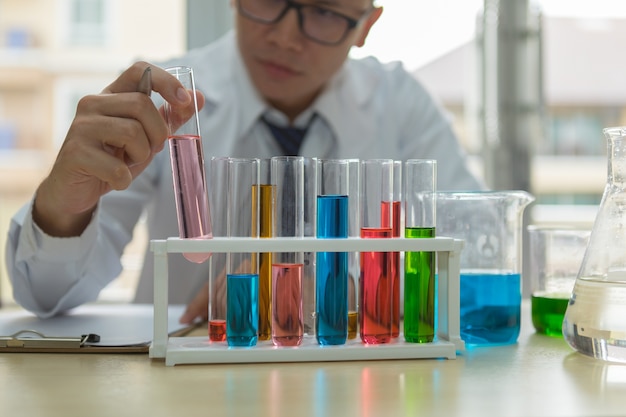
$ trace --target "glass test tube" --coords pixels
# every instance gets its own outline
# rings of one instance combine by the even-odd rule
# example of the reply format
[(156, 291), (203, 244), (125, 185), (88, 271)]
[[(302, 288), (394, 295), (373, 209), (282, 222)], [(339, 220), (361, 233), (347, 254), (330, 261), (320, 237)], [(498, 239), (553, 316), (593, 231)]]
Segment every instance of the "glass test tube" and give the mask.
[[(360, 270), (361, 274), (359, 295), (360, 305), (360, 335), (363, 342), (367, 344), (376, 344), (387, 343), (391, 340), (393, 319), (392, 314), (393, 290), (393, 257), (391, 252), (361, 252)], [(361, 161), (360, 209), (361, 215), (361, 238), (392, 238), (392, 231), (391, 211), (388, 203), (392, 201), (393, 181), (393, 159), (370, 159)]]
[[(226, 337), (229, 346), (252, 346), (256, 345), (258, 338), (259, 309), (258, 305), (259, 289), (259, 282), (257, 258), (257, 253), (229, 253), (227, 264), (227, 322)], [(231, 158), (229, 173), (229, 197), (228, 201), (229, 237), (258, 237), (259, 216), (258, 202), (252, 196), (254, 188), (258, 186), (258, 178), (259, 160)]]
[[(304, 334), (314, 335), (316, 327), (316, 258), (317, 254), (314, 252), (303, 252), (303, 314)], [(304, 237), (316, 237), (316, 217), (317, 195), (317, 168), (318, 158), (304, 157), (304, 186), (303, 190), (304, 196)]]
[[(319, 345), (340, 345), (346, 342), (348, 330), (348, 252), (318, 252), (316, 262), (316, 337)], [(348, 238), (349, 228), (348, 220), (349, 198), (349, 164), (347, 159), (324, 159), (319, 161), (318, 168), (317, 215), (317, 239), (340, 238)]]
[[(214, 253), (211, 258), (209, 277), (209, 341), (220, 342), (226, 341), (226, 269), (227, 253)], [(228, 237), (228, 204), (229, 182), (229, 157), (213, 157), (210, 161), (210, 204), (213, 222), (213, 236), (218, 237)]]
[[(271, 159), (260, 159), (260, 167), (259, 185), (254, 188), (253, 198), (258, 199), (259, 215), (259, 234), (260, 238), (272, 238), (275, 203), (275, 187), (271, 181)], [(259, 253), (259, 340), (271, 340), (271, 314), (272, 252)]]
[[(297, 346), (302, 342), (303, 332), (302, 282), (303, 276), (303, 252), (275, 252), (272, 256), (272, 342), (277, 346)], [(276, 186), (276, 203), (274, 229), (274, 237), (281, 237), (302, 238), (304, 234), (304, 158), (292, 156), (280, 156), (272, 158), (272, 176), (273, 182)]]
[[(356, 339), (358, 332), (358, 313), (359, 309), (358, 302), (358, 295), (360, 272), (360, 252), (350, 252), (348, 255), (349, 272), (348, 293), (348, 339)], [(349, 169), (349, 183), (348, 187), (349, 193), (348, 210), (349, 214), (348, 219), (348, 234), (350, 238), (358, 238), (360, 235), (360, 202), (359, 198), (360, 188), (360, 159), (348, 159)]]
[[(168, 139), (170, 153), (179, 231), (179, 237), (186, 239), (207, 239), (212, 237), (212, 229), (204, 163), (202, 140), (200, 134), (194, 77), (192, 69), (188, 67), (173, 67), (165, 70), (176, 77), (191, 94), (195, 111), (193, 115), (185, 122), (181, 124), (167, 102), (165, 104), (165, 112), (169, 133)], [(202, 263), (211, 256), (207, 253), (183, 253), (185, 258), (196, 263)]]
[[(381, 222), (383, 226), (392, 228), (392, 237), (397, 238), (401, 237), (402, 225), (402, 161), (393, 160), (393, 174), (391, 200), (382, 202), (382, 215)], [(391, 274), (392, 280), (392, 337), (399, 337), (400, 324), (400, 252), (392, 252), (391, 255), (392, 270)], [(387, 224), (388, 220), (391, 223)]]
[[(433, 342), (435, 329), (435, 252), (405, 252), (404, 273), (404, 337), (407, 342), (418, 343)], [(420, 160), (415, 159), (406, 161), (405, 203), (405, 238), (428, 238), (435, 237), (436, 213), (436, 160)]]

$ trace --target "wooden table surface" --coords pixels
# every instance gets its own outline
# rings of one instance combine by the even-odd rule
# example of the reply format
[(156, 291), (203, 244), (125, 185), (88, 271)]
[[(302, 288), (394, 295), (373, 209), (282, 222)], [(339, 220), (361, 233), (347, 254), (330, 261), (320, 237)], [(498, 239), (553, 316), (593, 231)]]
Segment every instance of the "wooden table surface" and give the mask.
[(626, 365), (611, 364), (585, 357), (571, 350), (563, 339), (535, 334), (531, 324), (528, 304), (523, 307), (522, 331), (517, 344), (503, 347), (476, 348), (464, 352), (454, 360), (432, 359), (312, 363), (165, 366), (162, 360), (150, 360), (146, 354), (32, 354), (0, 353), (0, 416), (11, 416), (256, 416), (501, 416), (626, 416)]

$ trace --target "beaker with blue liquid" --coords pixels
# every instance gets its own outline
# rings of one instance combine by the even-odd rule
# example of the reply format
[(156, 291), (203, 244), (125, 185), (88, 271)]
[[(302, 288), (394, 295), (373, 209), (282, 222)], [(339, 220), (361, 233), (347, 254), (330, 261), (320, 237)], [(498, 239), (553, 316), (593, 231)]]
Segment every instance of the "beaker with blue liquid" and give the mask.
[(533, 196), (524, 191), (475, 191), (471, 192), (437, 192), (437, 236), (459, 238), (466, 242), (461, 254), (460, 267), (460, 329), (461, 337), (468, 347), (477, 346), (505, 345), (515, 343), (519, 335), (521, 318), (522, 276), (522, 248), (523, 214), (525, 208), (534, 200)]

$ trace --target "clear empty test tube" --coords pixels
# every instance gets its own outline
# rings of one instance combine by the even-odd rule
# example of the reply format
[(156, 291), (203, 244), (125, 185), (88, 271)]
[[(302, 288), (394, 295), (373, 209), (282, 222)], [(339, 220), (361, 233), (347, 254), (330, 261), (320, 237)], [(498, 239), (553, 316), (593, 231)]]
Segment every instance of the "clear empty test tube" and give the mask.
[[(209, 277), (209, 341), (220, 342), (226, 341), (226, 269), (227, 253), (214, 253), (211, 259)], [(213, 236), (218, 237), (228, 237), (228, 204), (229, 182), (229, 157), (213, 157), (210, 161), (209, 171), (211, 212), (213, 221)]]
[[(358, 295), (360, 276), (360, 252), (350, 252), (348, 255), (349, 272), (348, 293), (348, 339), (356, 339), (358, 332), (358, 314), (359, 309), (358, 302)], [(360, 159), (353, 158), (348, 160), (349, 166), (349, 180), (348, 190), (349, 195), (348, 204), (348, 232), (349, 238), (358, 238), (360, 235), (360, 201), (359, 197), (360, 189)]]
[[(272, 343), (277, 346), (299, 346), (303, 338), (303, 318), (302, 295), (303, 265), (303, 252), (275, 252), (272, 256)], [(274, 226), (274, 236), (284, 238), (302, 238), (304, 234), (304, 158), (293, 156), (272, 157), (272, 178), (276, 186), (276, 214)]]
[[(415, 343), (427, 343), (434, 341), (435, 327), (435, 266), (436, 252), (406, 252), (404, 263), (404, 335), (405, 341)], [(405, 188), (405, 238), (430, 238), (435, 237), (436, 214), (436, 160), (420, 160), (415, 159), (406, 161)]]
[[(394, 277), (393, 252), (361, 252), (361, 275), (359, 296), (360, 302), (360, 333), (362, 341), (367, 344), (378, 344), (390, 342), (392, 337), (393, 314), (393, 283)], [(360, 209), (361, 213), (361, 238), (392, 238), (391, 214), (388, 203), (392, 201), (393, 179), (393, 159), (370, 159), (361, 161)]]
[[(273, 224), (275, 213), (276, 188), (271, 181), (271, 159), (260, 159), (259, 184), (254, 190), (252, 198), (259, 201), (253, 203), (259, 207), (259, 238), (271, 238), (273, 234)], [(271, 340), (271, 314), (272, 252), (263, 252), (259, 254), (259, 340)]]
[[(194, 111), (189, 119), (183, 122), (171, 106), (166, 101), (165, 106), (165, 112), (169, 133), (168, 139), (179, 230), (179, 237), (185, 239), (208, 239), (212, 237), (212, 229), (206, 179), (202, 141), (200, 131), (194, 79), (192, 69), (188, 67), (173, 67), (165, 70), (176, 77), (190, 93), (193, 101)], [(196, 263), (202, 263), (210, 257), (210, 253), (184, 253), (185, 258)]]
[[(346, 342), (348, 330), (348, 252), (318, 252), (316, 262), (316, 337), (319, 345), (340, 345)], [(320, 159), (318, 165), (317, 218), (317, 239), (324, 239), (348, 238), (349, 232), (348, 212), (349, 208), (349, 162), (345, 159)]]
[[(402, 237), (403, 232), (402, 181), (403, 163), (399, 160), (393, 160), (393, 180), (391, 201), (387, 204), (382, 205), (391, 211), (390, 216), (391, 220), (392, 236), (394, 238)], [(392, 337), (398, 337), (400, 330), (400, 321), (402, 300), (400, 296), (401, 292), (401, 252), (393, 252), (392, 257), (393, 271), (392, 275), (393, 279), (392, 286)], [(390, 217), (383, 213), (383, 221)]]
[[(256, 253), (235, 253), (228, 253), (227, 262), (227, 279), (226, 338), (229, 346), (253, 346), (257, 344), (258, 336), (259, 308), (259, 287), (258, 262)], [(254, 189), (258, 186), (258, 179), (259, 159), (230, 158), (228, 211), (229, 237), (258, 237), (259, 216), (258, 201), (253, 198)]]
[[(303, 313), (304, 335), (314, 335), (316, 327), (316, 258), (317, 254), (314, 252), (303, 252)], [(304, 237), (316, 237), (316, 217), (317, 195), (317, 165), (318, 159), (311, 157), (304, 157), (303, 163), (304, 169)]]

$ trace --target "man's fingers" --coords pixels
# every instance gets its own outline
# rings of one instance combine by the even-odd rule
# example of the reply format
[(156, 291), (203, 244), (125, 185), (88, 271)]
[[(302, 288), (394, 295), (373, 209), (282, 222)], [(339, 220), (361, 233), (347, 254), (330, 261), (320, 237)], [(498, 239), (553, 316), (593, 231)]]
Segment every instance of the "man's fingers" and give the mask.
[(94, 116), (106, 116), (112, 118), (108, 121), (101, 117), (98, 120), (104, 123), (104, 127), (94, 132), (109, 138), (106, 142), (112, 145), (111, 141), (135, 140), (139, 137), (147, 139), (149, 148), (155, 153), (161, 150), (168, 133), (166, 123), (154, 106), (150, 98), (143, 94), (138, 93), (134, 94), (108, 94), (87, 96), (82, 98), (78, 103), (77, 116), (74, 123), (80, 122), (78, 114), (84, 121)]
[(191, 96), (176, 78), (161, 68), (146, 62), (141, 61), (134, 64), (125, 71), (112, 83), (103, 90), (103, 93), (121, 93), (134, 92), (138, 91), (139, 82), (146, 68), (151, 66), (152, 90), (157, 92), (167, 101), (175, 106), (186, 106), (191, 100)]
[[(195, 109), (193, 101), (191, 101), (187, 106), (171, 106), (166, 110), (166, 106), (162, 106), (159, 111), (164, 120), (167, 120), (173, 133), (185, 123), (194, 115)], [(198, 111), (203, 108), (205, 101), (204, 96), (198, 91), (196, 91), (196, 100)], [(169, 113), (165, 114), (167, 110)]]

